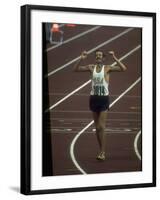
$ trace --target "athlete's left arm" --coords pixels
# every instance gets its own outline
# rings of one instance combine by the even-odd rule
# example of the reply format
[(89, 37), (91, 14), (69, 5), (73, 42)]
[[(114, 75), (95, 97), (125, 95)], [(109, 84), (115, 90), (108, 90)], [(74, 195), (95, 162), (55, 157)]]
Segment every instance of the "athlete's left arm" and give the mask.
[(109, 54), (112, 55), (112, 56), (116, 63), (116, 65), (112, 66), (110, 66), (109, 71), (112, 72), (122, 72), (126, 71), (127, 67), (116, 57), (114, 51), (110, 51)]

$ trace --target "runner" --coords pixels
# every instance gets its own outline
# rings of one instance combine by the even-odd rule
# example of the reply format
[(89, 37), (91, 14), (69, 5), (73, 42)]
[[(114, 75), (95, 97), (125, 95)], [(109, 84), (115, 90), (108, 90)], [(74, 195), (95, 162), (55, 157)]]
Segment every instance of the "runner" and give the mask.
[(106, 151), (105, 153), (106, 145), (106, 140), (105, 125), (107, 116), (107, 112), (105, 112), (109, 110), (109, 81), (110, 73), (113, 72), (123, 72), (127, 69), (125, 65), (116, 57), (114, 51), (110, 51), (108, 52), (113, 58), (115, 62), (116, 60), (116, 65), (112, 66), (104, 64), (103, 63), (105, 59), (106, 56), (102, 50), (96, 50), (95, 55), (95, 60), (96, 58), (95, 64), (91, 64), (82, 66), (81, 63), (84, 59), (86, 59), (88, 54), (86, 50), (82, 52), (80, 60), (78, 60), (74, 67), (74, 71), (77, 72), (90, 72), (91, 74), (91, 78), (92, 82), (90, 95), (89, 102), (89, 106), (91, 111), (92, 111), (94, 122), (96, 129), (96, 134), (98, 142), (100, 148), (100, 152), (98, 153), (97, 158), (99, 160), (105, 160), (106, 156)]

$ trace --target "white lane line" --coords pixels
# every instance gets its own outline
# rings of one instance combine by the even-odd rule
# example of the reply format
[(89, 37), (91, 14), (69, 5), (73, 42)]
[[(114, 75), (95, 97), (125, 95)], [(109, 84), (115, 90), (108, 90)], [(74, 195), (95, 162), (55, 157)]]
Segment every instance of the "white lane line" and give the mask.
[(74, 36), (64, 41), (62, 41), (64, 42), (53, 46), (46, 49), (46, 52), (48, 52), (58, 47), (68, 43), (85, 35), (100, 28), (102, 26), (98, 26), (94, 27), (88, 30)]
[(74, 155), (74, 147), (76, 142), (81, 134), (93, 124), (93, 121), (91, 121), (88, 125), (79, 132), (74, 138), (71, 144), (70, 149), (70, 155), (73, 162), (77, 169), (83, 174), (87, 174), (80, 166), (76, 160), (75, 156)]
[(129, 91), (138, 83), (140, 82), (141, 78), (140, 76), (131, 86), (127, 89), (117, 98), (116, 97), (116, 101), (115, 99), (114, 102), (110, 104), (110, 107), (116, 103), (121, 97), (122, 99), (122, 95), (123, 96)]
[(53, 105), (44, 111), (47, 112), (52, 109), (59, 105), (59, 104), (68, 98), (81, 89), (90, 83), (91, 80), (90, 80), (86, 82), (82, 85), (73, 91), (63, 98)]
[[(58, 92), (50, 92), (49, 95), (52, 96), (50, 95), (59, 96), (63, 96), (67, 94), (68, 93)], [(125, 98), (141, 98), (141, 96), (139, 95), (126, 95)], [(87, 96), (88, 98), (88, 93), (77, 93), (73, 95), (77, 96)], [(113, 97), (117, 97), (119, 95), (113, 94), (109, 96)]]
[(141, 156), (138, 149), (138, 140), (141, 134), (141, 129), (137, 134), (134, 141), (134, 149), (137, 156), (139, 160), (141, 160)]
[[(90, 113), (90, 111), (88, 110), (54, 110), (55, 113)], [(137, 115), (142, 113), (140, 112), (117, 112), (115, 111), (111, 112), (110, 110), (109, 114), (128, 114), (126, 115), (131, 114), (137, 114)], [(62, 118), (65, 119), (71, 119), (69, 118)]]
[[(86, 120), (84, 121), (89, 120), (91, 119), (89, 118), (50, 118), (50, 120), (62, 120), (63, 122), (66, 121), (79, 121), (77, 122), (81, 121)], [(121, 122), (125, 122), (123, 121), (132, 122), (139, 122), (142, 120), (140, 119), (131, 119), (125, 118), (127, 119), (120, 119), (122, 118), (118, 119), (120, 118), (115, 119), (114, 117), (114, 119), (110, 118), (111, 119), (106, 119), (106, 121), (109, 121), (118, 122), (116, 121)]]
[[(81, 126), (73, 127), (72, 128), (73, 123), (66, 123), (64, 122), (62, 126), (52, 127), (49, 126), (49, 125), (45, 127), (46, 129), (51, 130), (58, 130), (63, 131), (70, 128), (74, 129), (74, 131), (73, 129), (74, 133), (78, 131), (76, 130), (79, 130), (81, 127), (86, 125), (86, 122), (81, 122)], [(119, 129), (118, 127), (113, 129), (114, 128), (109, 128), (109, 127), (111, 123), (106, 122), (108, 123), (107, 124), (108, 128), (104, 129), (107, 131), (108, 134), (108, 131), (117, 132), (117, 131), (121, 131), (123, 135), (125, 131), (126, 132), (135, 132), (137, 135), (137, 130), (139, 130), (141, 126), (137, 126), (137, 128), (131, 127), (132, 128), (128, 128), (128, 123), (127, 126), (123, 126), (122, 128), (121, 124)], [(87, 130), (90, 131), (92, 130), (90, 129), (95, 130), (97, 130), (92, 128), (94, 127), (89, 127), (91, 128)], [(89, 119), (88, 122), (90, 121)], [(63, 126), (64, 125), (66, 126)]]
[[(84, 131), (90, 127), (94, 122), (93, 120), (79, 132), (78, 133), (73, 140), (70, 147), (70, 155), (72, 160), (74, 164), (77, 168), (82, 174), (87, 174), (80, 166), (77, 161), (74, 154), (74, 147), (78, 139)], [(141, 81), (141, 77), (139, 77), (133, 84), (122, 93), (121, 94), (121, 95), (112, 102), (109, 107), (111, 108), (114, 104), (128, 92), (138, 83)]]
[[(108, 129), (107, 134), (108, 135), (112, 135), (112, 136), (117, 134), (120, 135), (125, 135), (129, 136), (133, 135), (132, 136), (137, 134), (137, 130), (135, 131), (127, 131), (123, 130), (115, 131), (116, 130), (109, 131)], [(56, 135), (61, 134), (66, 135), (70, 134), (74, 134), (75, 132), (75, 130), (65, 130), (53, 129), (49, 129), (48, 127), (48, 131), (46, 128), (47, 131), (52, 133)], [(92, 130), (90, 131), (85, 131), (85, 134), (92, 134), (96, 131)], [(124, 132), (122, 134), (122, 131), (126, 131)]]
[[(127, 29), (119, 34), (111, 38), (103, 43), (102, 43), (99, 45), (89, 50), (88, 53), (89, 54), (102, 47), (103, 46), (104, 46), (119, 38), (124, 35), (133, 30), (135, 28), (130, 28), (128, 29)], [(65, 64), (50, 72), (46, 75), (45, 74), (45, 78), (46, 78), (54, 74), (68, 66), (75, 62), (79, 59), (80, 59), (80, 56), (79, 56), (74, 59)]]
[[(92, 81), (90, 80), (89, 80), (82, 85), (73, 91), (63, 98), (53, 105), (44, 111), (47, 112), (51, 110), (57, 106), (65, 100), (74, 94), (81, 89), (87, 85)], [(140, 45), (139, 45), (133, 49), (119, 59), (121, 62), (123, 60), (132, 54), (136, 51), (142, 46)], [(114, 62), (111, 66), (117, 65), (116, 64), (116, 62)]]

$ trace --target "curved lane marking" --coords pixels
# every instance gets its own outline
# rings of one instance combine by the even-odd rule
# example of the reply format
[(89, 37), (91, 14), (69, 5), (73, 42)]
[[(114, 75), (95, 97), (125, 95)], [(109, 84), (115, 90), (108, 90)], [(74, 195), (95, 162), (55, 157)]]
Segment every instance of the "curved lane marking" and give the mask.
[[(78, 139), (84, 131), (88, 129), (94, 122), (93, 119), (89, 124), (82, 129), (74, 138), (72, 141), (70, 148), (70, 155), (73, 162), (77, 169), (83, 174), (87, 174), (87, 172), (83, 169), (81, 167), (78, 163), (75, 157), (74, 152), (74, 147)], [(116, 102), (120, 99), (128, 92), (138, 83), (141, 81), (141, 77), (139, 77), (133, 84), (122, 93), (121, 94), (121, 95), (112, 102), (109, 107), (111, 108)]]
[(138, 149), (138, 140), (141, 134), (141, 129), (137, 134), (134, 140), (134, 149), (137, 156), (139, 160), (141, 160), (141, 156)]

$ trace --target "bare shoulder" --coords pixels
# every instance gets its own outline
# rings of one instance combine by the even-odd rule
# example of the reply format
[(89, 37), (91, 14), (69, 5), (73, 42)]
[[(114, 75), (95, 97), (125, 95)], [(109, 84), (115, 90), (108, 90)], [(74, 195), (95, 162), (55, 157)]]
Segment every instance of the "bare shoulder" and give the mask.
[(111, 67), (110, 65), (104, 65), (105, 72), (108, 73), (110, 71)]

